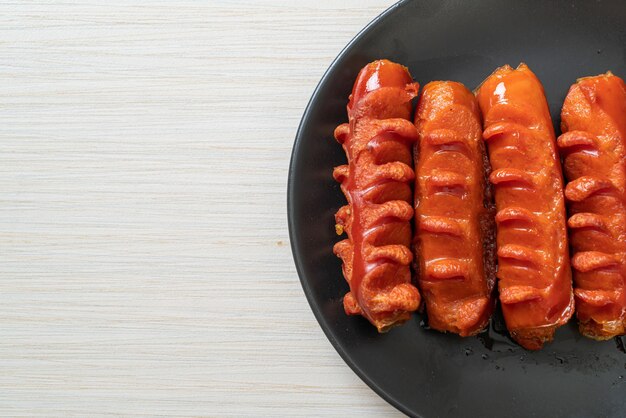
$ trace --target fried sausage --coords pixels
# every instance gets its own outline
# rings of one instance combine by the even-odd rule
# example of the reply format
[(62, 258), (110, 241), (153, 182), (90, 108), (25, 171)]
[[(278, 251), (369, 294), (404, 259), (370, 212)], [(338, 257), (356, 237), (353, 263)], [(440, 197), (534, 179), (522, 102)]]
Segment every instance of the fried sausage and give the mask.
[(419, 284), (427, 311), (429, 326), (440, 331), (454, 332), (462, 336), (474, 335), (485, 328), (494, 306), (492, 295), (495, 279), (493, 207), (490, 190), (485, 177), (488, 167), (482, 136), (481, 116), (475, 97), (464, 85), (454, 82), (438, 81), (427, 84), (422, 91), (415, 120), (420, 139), (415, 148), (416, 181), (415, 186), (415, 223), (416, 227), (415, 248)]
[(412, 147), (417, 138), (417, 131), (410, 119), (411, 101), (417, 94), (419, 86), (413, 81), (406, 67), (386, 60), (371, 62), (361, 70), (354, 85), (347, 109), (349, 122), (338, 126), (335, 131), (335, 138), (342, 144), (349, 164), (336, 167), (333, 173), (349, 203), (336, 213), (336, 228), (338, 235), (345, 231), (348, 237), (334, 245), (334, 252), (343, 260), (343, 272), (350, 288), (343, 301), (346, 314), (365, 316), (381, 333), (409, 319), (411, 313), (419, 307), (420, 297), (418, 290), (411, 283), (410, 265), (413, 259), (410, 247), (412, 233), (410, 222), (413, 216), (411, 183), (415, 180), (412, 165)]
[(490, 181), (494, 186), (496, 208), (498, 273), (499, 296), (507, 327), (513, 339), (528, 350), (540, 349), (544, 343), (552, 340), (556, 328), (566, 323), (574, 312), (574, 306), (568, 250), (562, 172), (556, 148), (555, 135), (542, 85), (533, 72), (523, 63), (516, 69), (506, 66), (499, 68), (483, 82), (476, 93), (484, 118), (483, 138), (486, 142), (492, 170)]
[(565, 176), (568, 181), (565, 191), (570, 216), (568, 223), (573, 256), (571, 261), (574, 273), (576, 309), (580, 332), (591, 339), (604, 340), (625, 333), (626, 329), (626, 86), (623, 80), (607, 72), (603, 75), (581, 79), (571, 87), (563, 105), (561, 117), (562, 134), (557, 141), (564, 163)]

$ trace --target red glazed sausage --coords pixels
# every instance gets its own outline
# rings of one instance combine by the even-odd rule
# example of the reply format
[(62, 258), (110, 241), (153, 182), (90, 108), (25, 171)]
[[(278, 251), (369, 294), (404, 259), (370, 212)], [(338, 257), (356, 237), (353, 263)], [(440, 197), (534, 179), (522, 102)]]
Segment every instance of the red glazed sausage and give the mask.
[(591, 339), (604, 340), (625, 333), (626, 329), (626, 86), (623, 80), (607, 72), (603, 75), (581, 79), (571, 87), (563, 105), (561, 117), (563, 134), (557, 140), (564, 163), (565, 176), (568, 181), (565, 191), (570, 217), (568, 221), (573, 256), (571, 261), (574, 273), (576, 308), (580, 332)]
[(351, 289), (343, 299), (346, 314), (363, 315), (382, 333), (409, 319), (420, 303), (419, 291), (412, 285), (410, 268), (412, 254), (409, 248), (412, 234), (410, 222), (413, 216), (411, 183), (414, 179), (411, 148), (417, 137), (416, 127), (410, 122), (411, 101), (417, 94), (419, 86), (413, 81), (406, 67), (382, 59), (369, 64), (361, 70), (356, 81), (347, 107), (349, 122), (336, 127), (335, 137), (347, 153), (348, 165), (337, 166), (333, 173), (349, 203), (336, 213), (336, 229), (340, 235), (344, 230), (349, 237), (334, 245), (334, 252), (343, 260), (343, 273)]
[(540, 349), (544, 343), (552, 340), (556, 328), (566, 323), (574, 312), (574, 305), (569, 260), (561, 167), (556, 148), (555, 136), (542, 84), (524, 63), (516, 69), (506, 66), (499, 68), (483, 82), (476, 93), (484, 118), (483, 138), (486, 142), (492, 170), (490, 180), (494, 187), (496, 209), (499, 296), (507, 327), (513, 339), (529, 350)]
[(415, 147), (416, 180), (415, 185), (415, 223), (417, 231), (415, 245), (419, 284), (427, 310), (429, 326), (440, 331), (454, 332), (463, 336), (473, 335), (481, 331), (489, 320), (494, 304), (492, 293), (495, 281), (493, 206), (485, 175), (488, 169), (482, 136), (480, 112), (475, 96), (461, 83), (438, 81), (426, 84), (421, 95), (415, 121), (419, 134), (419, 142)]

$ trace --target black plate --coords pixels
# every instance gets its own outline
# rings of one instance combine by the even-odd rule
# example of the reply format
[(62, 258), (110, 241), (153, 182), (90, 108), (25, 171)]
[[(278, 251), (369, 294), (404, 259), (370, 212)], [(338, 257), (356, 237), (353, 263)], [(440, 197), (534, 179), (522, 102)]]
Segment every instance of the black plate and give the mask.
[(346, 120), (345, 108), (352, 84), (360, 68), (373, 59), (386, 58), (407, 65), (415, 79), (423, 85), (430, 80), (445, 79), (461, 81), (472, 90), (499, 65), (526, 62), (544, 83), (555, 126), (559, 126), (559, 110), (568, 88), (578, 77), (602, 73), (610, 69), (617, 75), (626, 76), (626, 4), (622, 1), (519, 1), (420, 0), (399, 3), (378, 17), (350, 43), (332, 64), (320, 82), (303, 116), (293, 150), (288, 183), (288, 211), (291, 242), (296, 266), (309, 303), (326, 335), (349, 366), (371, 387), (386, 400), (407, 414), (426, 417), (463, 416), (553, 417), (626, 416), (626, 354), (617, 347), (622, 341), (595, 342), (578, 335), (574, 320), (558, 331), (554, 342), (539, 352), (527, 352), (491, 331), (497, 342), (490, 348), (478, 338), (463, 339), (421, 328), (419, 314), (403, 326), (381, 336), (362, 318), (345, 316), (341, 300), (348, 288), (341, 274), (340, 261), (332, 254), (332, 246), (338, 239), (334, 231), (334, 212), (346, 202), (331, 175), (333, 167), (345, 162), (345, 155), (331, 135), (335, 126)]

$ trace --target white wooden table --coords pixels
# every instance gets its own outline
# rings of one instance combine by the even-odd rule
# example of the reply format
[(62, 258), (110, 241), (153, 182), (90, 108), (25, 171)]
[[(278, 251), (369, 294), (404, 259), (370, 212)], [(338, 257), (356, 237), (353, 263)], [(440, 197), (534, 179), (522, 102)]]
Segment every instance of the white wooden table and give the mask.
[(391, 4), (393, 0), (219, 1), (87, 1), (61, 3), (12, 1), (0, 3), (0, 416), (106, 415), (301, 416), (393, 416), (398, 413), (362, 383), (333, 350), (313, 317), (297, 278), (289, 246), (286, 217), (286, 187), (289, 158), (298, 121), (317, 82), (336, 54), (364, 25)]

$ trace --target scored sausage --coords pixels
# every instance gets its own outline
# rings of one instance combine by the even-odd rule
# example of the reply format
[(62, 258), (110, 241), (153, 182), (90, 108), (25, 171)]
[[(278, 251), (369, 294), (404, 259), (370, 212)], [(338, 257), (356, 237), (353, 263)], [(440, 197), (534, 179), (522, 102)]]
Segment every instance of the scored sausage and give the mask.
[(625, 333), (626, 329), (626, 86), (623, 80), (611, 74), (607, 74), (581, 79), (571, 87), (563, 105), (561, 119), (563, 133), (557, 141), (564, 163), (564, 170), (568, 182), (565, 191), (570, 217), (568, 221), (573, 256), (571, 261), (574, 273), (576, 308), (580, 332), (584, 335), (597, 340), (604, 340)]
[(349, 123), (337, 126), (334, 137), (342, 144), (349, 164), (336, 167), (332, 175), (339, 182), (348, 202), (335, 216), (337, 233), (347, 232), (348, 237), (334, 245), (334, 252), (343, 260), (343, 272), (350, 288), (343, 301), (346, 314), (365, 316), (381, 333), (409, 319), (411, 313), (419, 307), (420, 297), (418, 291), (411, 283), (410, 265), (413, 259), (410, 247), (412, 233), (410, 222), (413, 216), (411, 183), (414, 179), (411, 148), (417, 139), (417, 131), (410, 119), (411, 101), (417, 94), (419, 86), (413, 81), (406, 67), (381, 59), (369, 64), (361, 70), (354, 85), (347, 108)]
[(416, 230), (415, 247), (419, 284), (426, 307), (429, 326), (440, 331), (454, 332), (463, 336), (473, 335), (481, 331), (487, 323), (494, 306), (492, 295), (495, 279), (493, 207), (490, 190), (485, 177), (488, 169), (482, 136), (481, 116), (475, 96), (459, 82), (438, 81), (426, 84), (420, 98), (415, 121), (420, 136), (415, 148), (416, 181), (415, 186), (415, 220)]
[(493, 171), (489, 178), (494, 187), (496, 208), (498, 272), (499, 297), (507, 327), (513, 339), (526, 348), (532, 350), (540, 349), (544, 343), (552, 340), (556, 328), (566, 323), (574, 312), (574, 306), (568, 250), (562, 175), (551, 118), (542, 85), (533, 72), (523, 63), (516, 69), (506, 66), (499, 68), (483, 82), (476, 93), (484, 118), (484, 137)]

